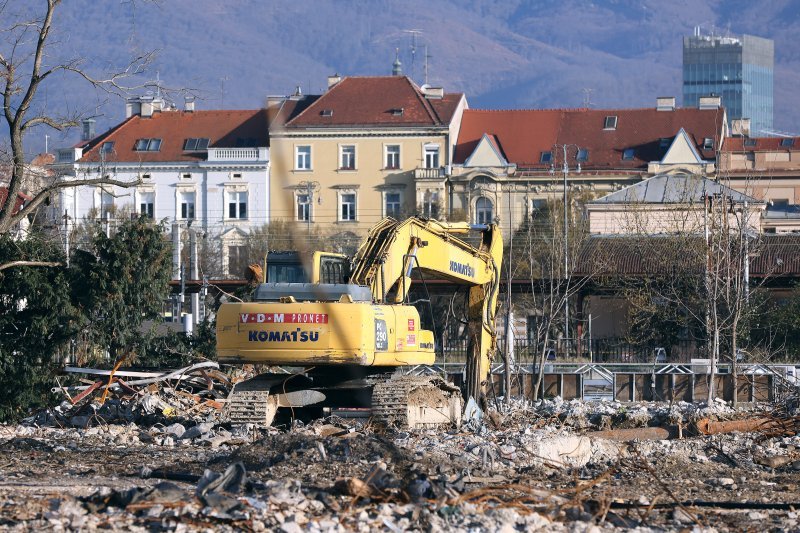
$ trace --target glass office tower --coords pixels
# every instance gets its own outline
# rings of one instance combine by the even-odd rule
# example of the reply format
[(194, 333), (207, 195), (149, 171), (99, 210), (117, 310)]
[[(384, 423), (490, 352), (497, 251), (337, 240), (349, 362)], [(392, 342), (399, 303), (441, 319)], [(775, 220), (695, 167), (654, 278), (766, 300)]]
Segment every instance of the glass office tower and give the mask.
[(774, 44), (773, 40), (747, 35), (738, 37), (711, 35), (702, 35), (698, 26), (691, 37), (684, 37), (683, 46), (683, 106), (697, 106), (700, 96), (719, 95), (727, 111), (728, 119), (751, 118), (751, 136), (763, 136), (773, 128), (773, 86)]

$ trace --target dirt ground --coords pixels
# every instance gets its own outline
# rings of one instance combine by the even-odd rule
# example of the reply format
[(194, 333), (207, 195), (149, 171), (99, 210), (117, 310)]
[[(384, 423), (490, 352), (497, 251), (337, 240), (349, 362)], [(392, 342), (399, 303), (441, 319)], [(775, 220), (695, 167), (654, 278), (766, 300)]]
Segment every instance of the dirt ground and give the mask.
[(491, 419), (462, 429), (402, 431), (372, 428), (364, 422), (329, 419), (290, 428), (230, 432), (223, 426), (194, 431), (195, 438), (173, 438), (164, 425), (104, 424), (84, 430), (0, 425), (0, 527), (12, 530), (171, 530), (394, 531), (417, 530), (592, 531), (621, 528), (641, 531), (728, 530), (792, 531), (800, 528), (800, 437), (790, 432), (775, 437), (759, 432), (624, 442), (592, 436), (593, 429), (651, 425), (667, 408), (624, 409), (625, 416), (614, 415), (613, 406), (600, 413), (579, 403), (566, 406), (541, 405), (497, 414)]

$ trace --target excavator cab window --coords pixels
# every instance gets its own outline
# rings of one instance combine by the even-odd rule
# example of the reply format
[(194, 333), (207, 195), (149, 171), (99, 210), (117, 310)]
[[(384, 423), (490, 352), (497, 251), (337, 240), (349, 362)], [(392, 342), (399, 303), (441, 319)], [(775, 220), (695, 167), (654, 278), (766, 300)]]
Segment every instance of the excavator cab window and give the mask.
[(320, 283), (334, 283), (338, 284), (347, 283), (350, 275), (349, 261), (344, 257), (339, 257), (331, 255), (325, 255), (320, 258)]
[(303, 266), (298, 253), (293, 251), (270, 251), (267, 255), (266, 260), (267, 264), (266, 281), (269, 283), (301, 283), (308, 282), (308, 277)]

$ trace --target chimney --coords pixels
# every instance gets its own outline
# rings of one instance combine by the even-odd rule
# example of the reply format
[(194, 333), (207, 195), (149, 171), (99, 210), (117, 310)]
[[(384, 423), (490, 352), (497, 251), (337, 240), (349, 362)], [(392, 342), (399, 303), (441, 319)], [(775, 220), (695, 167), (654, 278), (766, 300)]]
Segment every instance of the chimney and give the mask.
[(719, 109), (721, 106), (721, 96), (712, 94), (708, 96), (701, 96), (699, 99), (699, 103), (698, 108), (702, 110), (705, 109)]
[(674, 111), (676, 106), (676, 99), (674, 96), (670, 96), (666, 97), (662, 96), (663, 97), (657, 97), (656, 106), (657, 111)]
[(144, 97), (140, 99), (141, 104), (140, 105), (140, 117), (152, 117), (154, 109), (154, 104), (152, 98)]
[(751, 121), (749, 118), (741, 118), (739, 119), (732, 119), (731, 124), (731, 135), (734, 136), (744, 137), (745, 136), (750, 137)]
[(95, 120), (90, 118), (82, 121), (82, 141), (89, 141), (95, 137)]
[(443, 87), (429, 87), (423, 86), (421, 89), (426, 98), (431, 99), (442, 99), (444, 96), (444, 92)]
[(189, 112), (194, 112), (195, 108), (195, 98), (192, 96), (185, 96), (184, 99), (184, 111)]
[(275, 95), (267, 95), (266, 100), (266, 108), (269, 109), (279, 106), (286, 98), (285, 96)]
[(132, 116), (141, 114), (141, 103), (138, 97), (132, 97), (127, 99), (126, 104), (126, 118), (130, 118)]
[(328, 76), (327, 80), (328, 84), (328, 89), (332, 88), (335, 85), (341, 81), (342, 77), (337, 73), (331, 76)]

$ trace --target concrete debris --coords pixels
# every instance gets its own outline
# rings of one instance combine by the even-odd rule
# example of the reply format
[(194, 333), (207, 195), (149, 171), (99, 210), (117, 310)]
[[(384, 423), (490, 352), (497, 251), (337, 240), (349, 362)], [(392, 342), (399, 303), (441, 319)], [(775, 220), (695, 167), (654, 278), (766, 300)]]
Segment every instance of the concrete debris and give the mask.
[[(202, 385), (189, 386), (169, 380), (151, 383), (138, 393), (111, 391), (104, 405), (96, 401), (104, 389), (99, 387), (78, 404), (49, 410), (49, 417), (33, 417), (18, 425), (0, 425), (0, 525), (14, 529), (125, 529), (325, 531), (469, 531), (484, 530), (517, 531), (692, 530), (739, 530), (751, 526), (756, 517), (771, 530), (797, 530), (800, 488), (794, 480), (800, 467), (800, 435), (791, 432), (793, 415), (752, 407), (742, 412), (718, 401), (711, 405), (563, 401), (559, 398), (535, 402), (489, 402), (489, 410), (462, 428), (400, 431), (374, 427), (369, 420), (330, 418), (300, 421), (268, 429), (222, 423), (215, 408), (192, 408), (205, 402), (197, 387), (209, 387), (205, 378)], [(761, 417), (780, 422), (780, 433), (760, 431), (705, 434), (690, 431), (701, 420), (733, 422)], [(102, 407), (118, 402), (113, 418)], [(37, 424), (37, 420), (59, 420), (58, 424)], [(214, 377), (211, 390), (223, 390)]]

